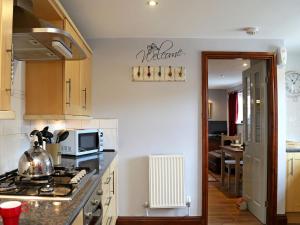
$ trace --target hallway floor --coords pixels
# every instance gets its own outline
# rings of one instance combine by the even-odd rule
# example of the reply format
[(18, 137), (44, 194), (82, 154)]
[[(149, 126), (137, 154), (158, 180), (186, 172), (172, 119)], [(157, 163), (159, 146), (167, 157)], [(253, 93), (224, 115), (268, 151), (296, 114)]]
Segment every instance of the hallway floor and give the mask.
[(219, 182), (209, 182), (208, 187), (208, 224), (211, 225), (262, 225), (250, 212), (246, 211), (240, 211), (236, 206), (237, 198), (231, 196), (227, 196), (226, 194), (222, 192), (219, 186)]

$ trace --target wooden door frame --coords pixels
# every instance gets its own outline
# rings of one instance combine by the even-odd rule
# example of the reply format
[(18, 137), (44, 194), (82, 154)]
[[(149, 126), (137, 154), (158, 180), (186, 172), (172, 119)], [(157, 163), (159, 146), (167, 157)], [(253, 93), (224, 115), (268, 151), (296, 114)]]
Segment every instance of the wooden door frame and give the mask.
[(277, 134), (278, 127), (277, 120), (278, 122), (277, 97), (277, 62), (275, 53), (267, 52), (226, 52), (206, 51), (202, 53), (202, 138), (202, 210), (203, 224), (208, 225), (208, 112), (208, 59), (235, 59), (239, 58), (244, 59), (267, 60), (268, 66), (268, 82), (267, 86), (268, 100), (268, 151), (267, 155), (268, 159), (267, 168), (267, 225), (276, 225), (277, 207), (277, 183), (278, 139), (278, 132)]

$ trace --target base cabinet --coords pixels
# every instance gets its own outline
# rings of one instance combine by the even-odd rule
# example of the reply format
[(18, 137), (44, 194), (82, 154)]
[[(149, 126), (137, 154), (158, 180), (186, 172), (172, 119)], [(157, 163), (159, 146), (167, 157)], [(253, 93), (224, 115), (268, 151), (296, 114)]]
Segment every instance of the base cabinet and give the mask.
[(300, 153), (288, 153), (287, 156), (287, 179), (286, 200), (286, 212), (300, 212), (300, 161)]
[(104, 174), (102, 178), (102, 185), (103, 195), (102, 199), (103, 207), (103, 216), (102, 225), (115, 225), (117, 220), (117, 159), (115, 159), (111, 164), (110, 166)]
[(73, 225), (84, 225), (83, 210), (81, 210), (77, 216), (72, 224)]

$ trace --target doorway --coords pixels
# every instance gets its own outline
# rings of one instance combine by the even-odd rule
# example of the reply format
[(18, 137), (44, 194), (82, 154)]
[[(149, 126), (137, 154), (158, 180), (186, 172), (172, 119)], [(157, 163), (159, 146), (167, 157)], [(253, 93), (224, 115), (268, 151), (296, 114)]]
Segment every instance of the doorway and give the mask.
[[(255, 202), (260, 204), (261, 209), (265, 208), (265, 212), (260, 215), (258, 215), (256, 211), (258, 206), (254, 204), (248, 204), (249, 207), (257, 217), (265, 219), (266, 224), (270, 225), (275, 224), (276, 220), (277, 200), (277, 96), (276, 73), (276, 58), (275, 54), (271, 53), (225, 52), (203, 52), (202, 56), (202, 127), (203, 171), (203, 180), (202, 184), (203, 188), (203, 196), (202, 213), (204, 221), (204, 224), (208, 224), (208, 181), (209, 177), (208, 168), (208, 152), (209, 148), (208, 133), (208, 120), (209, 116), (207, 112), (211, 113), (213, 107), (208, 101), (208, 61), (216, 59), (233, 60), (250, 60), (253, 62), (261, 60), (265, 61), (266, 71), (266, 101), (268, 102), (266, 110), (266, 115), (267, 124), (266, 128), (267, 132), (265, 137), (266, 141), (266, 146), (265, 144), (266, 152), (265, 159), (268, 158), (267, 164), (265, 168), (266, 172), (265, 187), (269, 192), (264, 191), (266, 196), (260, 196), (261, 198), (265, 197), (266, 201), (261, 202), (257, 201)], [(236, 165), (235, 184), (237, 184), (238, 178), (236, 171), (239, 171), (239, 166)], [(243, 192), (248, 193), (244, 188), (250, 186), (243, 182)], [(253, 152), (246, 157), (258, 157)], [(239, 190), (238, 185), (235, 185), (235, 190), (236, 194)], [(246, 84), (247, 74), (244, 74), (245, 80), (244, 85)], [(245, 143), (250, 144), (254, 144), (246, 139)], [(247, 146), (244, 146), (245, 152), (247, 153)], [(222, 150), (222, 156), (223, 158), (225, 153)], [(241, 169), (247, 173), (247, 169)], [(237, 156), (236, 160), (240, 161)], [(229, 181), (230, 183), (230, 177), (228, 174)], [(221, 162), (224, 162), (222, 157)], [(254, 108), (253, 110), (258, 110)], [(222, 167), (223, 170), (224, 163)]]

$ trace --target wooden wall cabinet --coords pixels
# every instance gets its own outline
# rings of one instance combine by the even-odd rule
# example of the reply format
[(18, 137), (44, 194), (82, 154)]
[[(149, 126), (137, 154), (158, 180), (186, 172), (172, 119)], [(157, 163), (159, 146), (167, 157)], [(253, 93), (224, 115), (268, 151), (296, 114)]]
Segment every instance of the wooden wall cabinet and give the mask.
[(36, 1), (36, 10), (44, 8), (47, 4), (54, 4), (56, 10), (59, 12), (56, 17), (51, 12), (51, 15), (45, 15), (49, 21), (70, 33), (87, 55), (87, 59), (81, 60), (55, 61), (30, 61), (26, 62), (26, 78), (25, 82), (26, 90), (26, 107), (24, 119), (48, 119), (52, 120), (69, 119), (90, 119), (91, 111), (91, 81), (92, 51), (84, 40), (77, 29), (68, 16), (60, 18), (61, 14), (65, 15), (66, 13), (58, 1), (42, 1)]
[(293, 153), (287, 153), (287, 178), (286, 199), (286, 212), (300, 212), (300, 160), (300, 152), (296, 153), (297, 152)]
[(102, 178), (102, 182), (103, 196), (102, 200), (103, 208), (103, 216), (102, 225), (108, 225), (106, 224), (114, 225), (116, 224), (118, 212), (117, 214), (117, 159), (114, 159), (110, 166), (104, 174)]
[(12, 34), (13, 12), (13, 0), (1, 0), (0, 3), (0, 55), (1, 53), (0, 62), (0, 119), (15, 119), (15, 113), (11, 111), (11, 89), (12, 89), (11, 85), (12, 63)]

